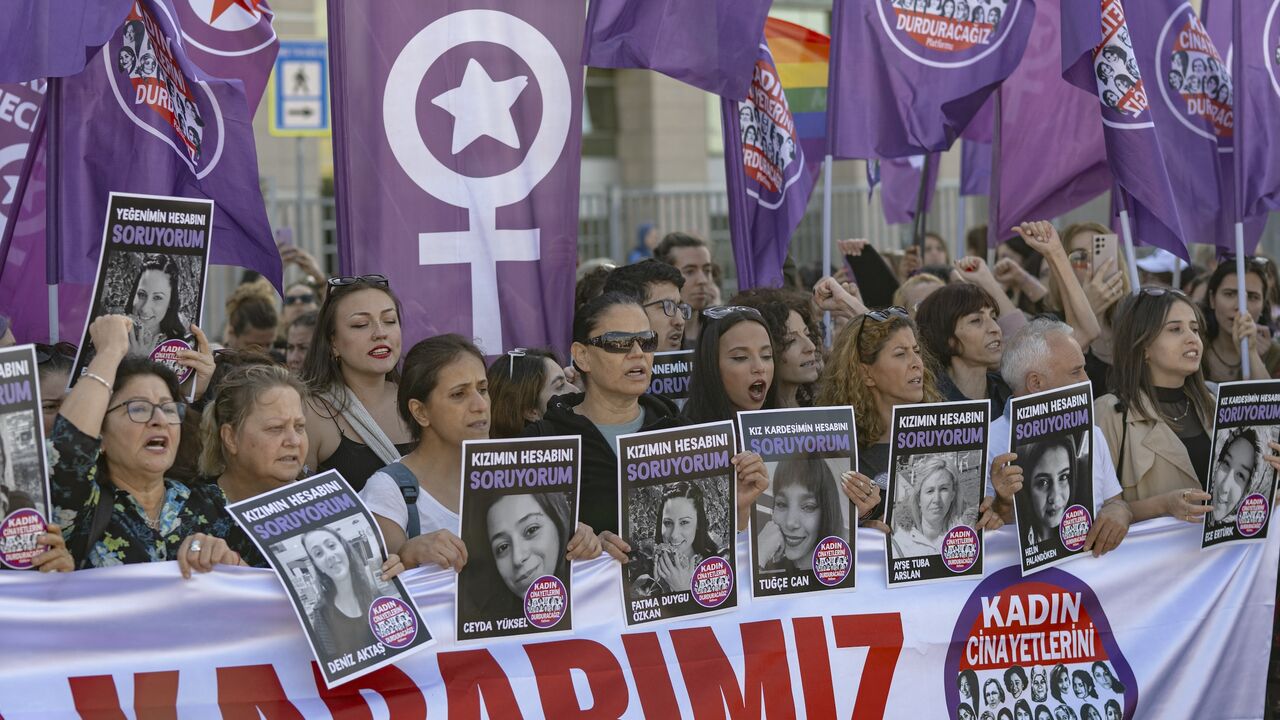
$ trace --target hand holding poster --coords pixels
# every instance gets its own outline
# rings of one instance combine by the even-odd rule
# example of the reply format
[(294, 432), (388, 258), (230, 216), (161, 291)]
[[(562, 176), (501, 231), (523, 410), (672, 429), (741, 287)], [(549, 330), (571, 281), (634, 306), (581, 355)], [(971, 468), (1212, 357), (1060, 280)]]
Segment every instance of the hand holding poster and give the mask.
[(890, 445), (890, 469), (886, 521), (893, 533), (886, 545), (887, 584), (893, 587), (983, 574), (983, 532), (978, 527), (987, 469), (986, 444), (990, 413), (990, 401), (978, 401), (894, 406)]
[(680, 350), (654, 353), (651, 381), (649, 392), (653, 394), (660, 394), (676, 403), (682, 409), (689, 396), (689, 383), (694, 361), (695, 350)]
[(458, 577), (456, 600), (456, 638), (461, 641), (572, 631), (572, 582), (567, 547), (576, 530), (581, 452), (580, 435), (542, 438), (468, 441), (463, 444), (463, 479), (461, 493), (461, 536), (468, 549), (467, 562)]
[(27, 569), (46, 548), (37, 545), (37, 539), (45, 530), (51, 507), (36, 354), (32, 345), (0, 349), (0, 565), (13, 569)]
[(1202, 548), (1230, 542), (1265, 540), (1276, 489), (1277, 474), (1264, 458), (1265, 454), (1274, 454), (1268, 443), (1280, 441), (1280, 381), (1246, 381), (1219, 384), (1216, 407), (1210, 470), (1205, 490), (1211, 495), (1212, 510), (1204, 517)]
[(745, 450), (762, 455), (771, 483), (755, 502), (751, 525), (752, 597), (764, 597), (855, 588), (856, 533), (851, 531), (857, 511), (840, 491), (841, 476), (854, 468), (857, 446), (853, 410), (850, 406), (740, 412), (738, 417)]
[(622, 596), (627, 626), (729, 610), (737, 606), (735, 541), (736, 533), (736, 473), (731, 461), (736, 446), (732, 420), (674, 429), (618, 436), (621, 535), (632, 547), (630, 560), (622, 569)]
[(1029, 573), (1061, 563), (1084, 552), (1087, 536), (1093, 524), (1095, 507), (1092, 458), (1093, 424), (1092, 388), (1089, 382), (1011, 399), (1010, 448), (1017, 456), (1015, 462), (1023, 471), (1023, 487), (1014, 496), (1014, 507), (1021, 551), (1022, 571)]
[(195, 348), (190, 326), (201, 323), (214, 208), (212, 201), (111, 193), (109, 200), (93, 300), (70, 383), (74, 385), (95, 354), (88, 328), (98, 316), (117, 314), (129, 316), (133, 322), (129, 355), (146, 356), (166, 364), (177, 373), (180, 382), (185, 382), (193, 370), (176, 362), (177, 352)]
[(226, 507), (276, 571), (286, 590), (328, 687), (333, 687), (367, 674), (434, 643), (420, 612), (399, 578), (383, 579), (381, 569), (387, 558), (385, 543), (370, 513), (338, 472), (332, 470)]

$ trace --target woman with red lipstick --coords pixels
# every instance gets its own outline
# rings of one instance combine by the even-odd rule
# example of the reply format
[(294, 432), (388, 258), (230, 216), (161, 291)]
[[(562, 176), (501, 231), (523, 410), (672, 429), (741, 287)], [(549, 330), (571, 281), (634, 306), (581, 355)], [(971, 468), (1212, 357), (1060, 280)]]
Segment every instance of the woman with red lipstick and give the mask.
[(384, 275), (367, 275), (328, 279), (329, 292), (320, 310), (312, 343), (303, 363), (301, 376), (315, 394), (306, 407), (308, 442), (307, 465), (319, 471), (337, 469), (357, 492), (371, 475), (413, 449), (411, 430), (397, 411), (398, 366), (401, 349), (400, 305)]

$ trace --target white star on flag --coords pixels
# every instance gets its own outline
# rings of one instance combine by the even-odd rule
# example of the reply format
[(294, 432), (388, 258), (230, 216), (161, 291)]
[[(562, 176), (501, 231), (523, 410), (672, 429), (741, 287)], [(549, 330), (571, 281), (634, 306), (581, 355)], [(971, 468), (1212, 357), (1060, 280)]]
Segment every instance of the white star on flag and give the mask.
[(528, 84), (528, 76), (519, 76), (503, 81), (494, 81), (480, 64), (472, 57), (465, 70), (461, 85), (434, 98), (432, 103), (453, 115), (455, 120), (452, 142), (452, 154), (458, 154), (482, 135), (490, 137), (514, 149), (520, 149), (520, 144), (515, 124), (510, 109)]
[(8, 188), (3, 194), (0, 200), (0, 204), (7, 205), (11, 205), (16, 197), (16, 190), (19, 179), (19, 175), (4, 175), (3, 179)]

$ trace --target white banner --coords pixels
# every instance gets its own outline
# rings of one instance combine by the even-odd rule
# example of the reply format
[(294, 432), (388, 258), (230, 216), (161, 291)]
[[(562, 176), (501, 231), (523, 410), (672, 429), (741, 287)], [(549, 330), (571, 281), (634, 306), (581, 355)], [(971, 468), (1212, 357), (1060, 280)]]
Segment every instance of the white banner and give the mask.
[[(849, 594), (753, 600), (744, 592), (735, 612), (625, 631), (617, 564), (605, 558), (575, 566), (575, 635), (554, 640), (513, 639), (459, 649), (453, 643), (453, 573), (416, 571), (404, 576), (439, 644), (429, 650), (329, 691), (312, 667), (310, 650), (278, 580), (265, 570), (225, 569), (184, 582), (171, 563), (84, 571), (62, 576), (0, 571), (0, 715), (6, 720), (78, 717), (111, 718), (427, 718), (641, 718), (958, 718), (975, 703), (994, 717), (1068, 706), (1080, 720), (1119, 711), (1126, 718), (1260, 718), (1272, 632), (1280, 538), (1201, 551), (1199, 527), (1165, 520), (1136, 526), (1119, 549), (1102, 559), (1082, 557), (1024, 580), (1018, 575), (1016, 534), (1008, 528), (987, 535), (987, 576), (896, 590), (885, 589), (883, 535), (863, 530), (858, 540), (858, 590)], [(738, 552), (746, 558), (745, 537), (740, 535)]]

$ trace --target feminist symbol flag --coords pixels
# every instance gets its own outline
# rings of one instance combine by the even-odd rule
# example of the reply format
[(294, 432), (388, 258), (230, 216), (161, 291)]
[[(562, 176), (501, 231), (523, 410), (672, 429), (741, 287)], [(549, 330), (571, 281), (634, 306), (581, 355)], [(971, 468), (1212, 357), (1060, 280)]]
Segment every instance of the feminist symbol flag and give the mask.
[(948, 150), (997, 86), (1013, 72), (1023, 56), (1036, 12), (1036, 2), (1027, 0), (835, 0), (833, 20), (833, 54), (830, 79), (829, 152), (837, 158), (897, 158)]
[(56, 110), (50, 114), (50, 175), (53, 215), (51, 280), (93, 283), (109, 192), (117, 192), (210, 199), (216, 203), (213, 231), (218, 239), (211, 251), (211, 262), (236, 265), (258, 271), (280, 287), (282, 269), (261, 196), (252, 121), (240, 82), (211, 78), (188, 58), (173, 3), (186, 0), (138, 0), (101, 50), (79, 74), (59, 81)]
[(465, 0), (426, 4), (417, 0), (379, 0), (375, 12), (362, 0), (331, 0), (329, 7), (333, 76), (339, 255), (343, 273), (385, 273), (402, 301), (405, 338), (420, 338), (451, 331), (477, 339), (485, 353), (496, 355), (514, 346), (569, 348), (577, 247), (582, 81), (580, 58), (584, 18), (581, 0)]
[(274, 15), (266, 0), (173, 0), (188, 55), (200, 68), (213, 77), (243, 80), (250, 111), (255, 111), (260, 102), (279, 50), (279, 41), (272, 25)]

